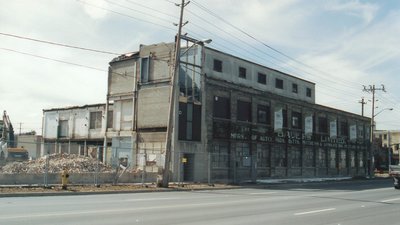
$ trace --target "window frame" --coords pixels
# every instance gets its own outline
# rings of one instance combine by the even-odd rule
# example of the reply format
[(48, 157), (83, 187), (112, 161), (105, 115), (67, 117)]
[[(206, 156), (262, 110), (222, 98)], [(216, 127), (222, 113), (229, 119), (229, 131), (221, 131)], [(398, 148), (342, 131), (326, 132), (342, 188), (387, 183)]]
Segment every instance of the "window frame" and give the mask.
[(239, 66), (238, 71), (238, 77), (244, 79), (248, 78), (247, 77), (247, 69), (245, 67)]
[(267, 84), (267, 75), (264, 73), (258, 72), (257, 75), (257, 79), (258, 83), (265, 85)]
[(275, 88), (278, 89), (284, 90), (284, 80), (279, 78), (275, 78)]
[(217, 59), (213, 59), (213, 71), (218, 72), (222, 72), (223, 70), (223, 64), (222, 60)]

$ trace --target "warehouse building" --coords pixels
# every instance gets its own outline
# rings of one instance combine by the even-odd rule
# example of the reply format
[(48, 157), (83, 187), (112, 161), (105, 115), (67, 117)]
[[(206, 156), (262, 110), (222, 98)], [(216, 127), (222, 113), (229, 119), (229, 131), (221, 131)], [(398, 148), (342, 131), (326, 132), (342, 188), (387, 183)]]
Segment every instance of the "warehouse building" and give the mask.
[(144, 169), (148, 172), (159, 172), (164, 168), (170, 98), (175, 98), (172, 115), (171, 181), (244, 182), (267, 178), (362, 176), (367, 174), (369, 163), (369, 150), (370, 122), (369, 118), (321, 105), (315, 103), (315, 84), (311, 82), (217, 50), (207, 47), (201, 42), (184, 37), (185, 42), (181, 50), (179, 74), (176, 84), (175, 92), (171, 93), (171, 76), (174, 70), (174, 43), (163, 43), (151, 45), (141, 45), (139, 51), (117, 57), (110, 62), (106, 107), (113, 105), (112, 113), (105, 115), (114, 121), (107, 128), (106, 141), (112, 146), (113, 156), (127, 158), (129, 165)]

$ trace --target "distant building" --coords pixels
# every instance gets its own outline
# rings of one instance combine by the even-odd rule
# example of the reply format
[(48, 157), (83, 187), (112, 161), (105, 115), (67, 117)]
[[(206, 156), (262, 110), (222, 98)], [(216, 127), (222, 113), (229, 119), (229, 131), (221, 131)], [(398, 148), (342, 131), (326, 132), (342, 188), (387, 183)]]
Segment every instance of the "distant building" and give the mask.
[(156, 171), (164, 168), (165, 156), (166, 134), (168, 123), (170, 98), (175, 98), (173, 117), (171, 174), (174, 181), (212, 181), (237, 182), (275, 177), (365, 176), (368, 171), (370, 122), (369, 118), (320, 105), (315, 104), (315, 84), (311, 82), (202, 45), (198, 42), (189, 40), (181, 51), (179, 75), (176, 91), (171, 95), (171, 85), (170, 78), (173, 71), (174, 59), (174, 43), (163, 43), (145, 46), (141, 45), (138, 52), (117, 57), (110, 62), (107, 99), (106, 106), (113, 104), (113, 111), (106, 116), (113, 119), (112, 126), (107, 126), (107, 142), (112, 145), (113, 155), (126, 158), (131, 166)]
[[(47, 109), (43, 110), (43, 144), (41, 148), (40, 156), (53, 153), (62, 153), (86, 155), (96, 157), (97, 146), (103, 146), (106, 124), (105, 115), (105, 104), (91, 104), (93, 105), (75, 106), (71, 107)], [(107, 107), (112, 113), (112, 104)], [(110, 119), (108, 126), (112, 126), (112, 119)], [(101, 156), (105, 155), (106, 153), (101, 152)]]
[(15, 136), (16, 140), (16, 146), (18, 147), (22, 147), (28, 151), (29, 157), (31, 159), (35, 159), (40, 157), (41, 155), (41, 150), (40, 152), (42, 141), (42, 136), (31, 134), (20, 134)]
[(400, 134), (400, 130), (375, 130), (374, 132), (376, 147), (376, 153), (377, 157), (375, 157), (377, 162), (377, 166), (375, 167), (382, 167), (382, 164), (387, 166), (387, 162), (390, 162), (390, 164), (399, 164), (399, 156)]

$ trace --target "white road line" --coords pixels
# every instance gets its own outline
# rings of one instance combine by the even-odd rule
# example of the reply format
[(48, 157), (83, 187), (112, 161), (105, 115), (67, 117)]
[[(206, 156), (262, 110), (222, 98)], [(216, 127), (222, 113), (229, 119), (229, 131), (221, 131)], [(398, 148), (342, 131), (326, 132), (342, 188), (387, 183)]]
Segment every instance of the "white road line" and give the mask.
[(379, 201), (383, 203), (384, 203), (396, 201), (400, 200), (400, 198), (396, 198), (392, 199), (390, 199)]
[(256, 192), (254, 193), (250, 193), (247, 195), (263, 195), (274, 194), (278, 192)]
[(336, 208), (329, 208), (325, 209), (317, 210), (305, 212), (295, 213), (294, 215), (296, 216), (310, 214), (318, 213), (323, 212), (336, 210)]

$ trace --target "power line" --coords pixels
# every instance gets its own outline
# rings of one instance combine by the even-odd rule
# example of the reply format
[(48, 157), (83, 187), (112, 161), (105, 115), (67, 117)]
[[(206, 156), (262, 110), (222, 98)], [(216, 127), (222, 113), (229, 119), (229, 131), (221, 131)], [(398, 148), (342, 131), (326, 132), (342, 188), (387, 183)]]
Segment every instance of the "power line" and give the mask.
[(81, 0), (76, 0), (79, 2), (83, 4), (106, 11), (122, 16), (126, 17), (139, 21), (150, 24), (157, 26), (162, 27), (169, 30), (176, 31), (173, 28), (166, 26), (150, 21), (146, 20), (136, 17), (132, 16), (122, 13), (113, 10), (107, 9), (107, 8), (95, 5)]
[(120, 55), (122, 54), (105, 51), (88, 48), (81, 47), (64, 44), (60, 43), (43, 40), (41, 40), (29, 37), (12, 34), (11, 34), (0, 32), (0, 35), (17, 38), (19, 39), (23, 39), (27, 40), (32, 41), (43, 43), (60, 46), (64, 47), (71, 48), (88, 51), (100, 53), (115, 55)]
[[(7, 48), (4, 48), (0, 47), (1, 51), (2, 50), (8, 51), (20, 54), (38, 58), (52, 61), (65, 64), (81, 67), (85, 68), (99, 71), (104, 72), (109, 72), (106, 70), (94, 67), (81, 64), (60, 60), (48, 57), (38, 55), (24, 52), (11, 49)], [(124, 77), (128, 76), (129, 77), (133, 77), (135, 76), (124, 74), (117, 73), (115, 72), (111, 72), (114, 74), (119, 75)]]

